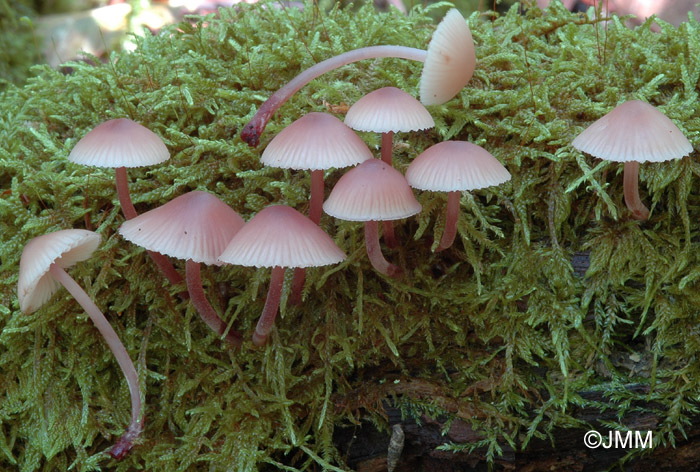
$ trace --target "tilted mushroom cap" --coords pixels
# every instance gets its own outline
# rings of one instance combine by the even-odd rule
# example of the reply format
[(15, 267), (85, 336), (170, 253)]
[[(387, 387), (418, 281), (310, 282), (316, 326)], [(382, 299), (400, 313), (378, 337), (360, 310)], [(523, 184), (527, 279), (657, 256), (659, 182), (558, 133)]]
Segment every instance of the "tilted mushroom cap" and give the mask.
[(28, 242), (23, 249), (20, 264), (18, 283), (18, 297), (21, 311), (25, 313), (31, 313), (45, 304), (60, 286), (49, 271), (51, 264), (55, 263), (63, 269), (69, 268), (78, 262), (88, 259), (98, 246), (101, 239), (100, 235), (92, 231), (77, 229), (67, 229), (36, 237)]
[(350, 107), (345, 117), (345, 124), (356, 130), (385, 133), (386, 132), (401, 132), (421, 130), (434, 127), (434, 121), (426, 108), (417, 100), (409, 94), (395, 87), (385, 87), (366, 94)]
[(420, 101), (425, 105), (443, 104), (458, 94), (471, 78), (476, 66), (476, 57), (474, 44), (470, 29), (462, 15), (455, 9), (450, 9), (436, 29), (429, 44), (420, 81)]
[(606, 115), (594, 122), (573, 140), (572, 146), (581, 151), (602, 159), (619, 162), (635, 161), (640, 162), (659, 162), (684, 157), (692, 152), (692, 146), (675, 124), (654, 106), (638, 100), (632, 100), (620, 104)]
[(353, 166), (373, 157), (371, 151), (358, 135), (339, 119), (326, 113), (314, 112), (300, 118), (285, 128), (272, 139), (262, 154), (261, 162), (269, 167), (316, 170)]
[(497, 185), (510, 180), (511, 176), (505, 167), (492, 155), (480, 146), (464, 141), (445, 141), (432, 146), (419, 155), (413, 160), (406, 172), (406, 179), (412, 187), (424, 190), (449, 192), (454, 191), (472, 190)]
[(89, 132), (75, 145), (68, 158), (72, 162), (84, 165), (113, 168), (122, 167), (138, 167), (158, 164), (168, 160), (170, 156), (167, 148), (159, 136), (143, 126), (129, 119), (121, 118), (107, 121), (97, 126)]
[(245, 266), (266, 267), (313, 267), (338, 263), (346, 258), (345, 254), (326, 233), (308, 218), (292, 208), (284, 205), (271, 205), (258, 212), (233, 238), (219, 258), (221, 262)]
[(167, 203), (123, 223), (118, 232), (126, 239), (144, 248), (174, 257), (212, 265), (220, 265), (218, 257), (232, 238), (244, 226), (244, 220), (231, 208), (215, 196), (207, 192), (193, 191), (175, 198)]
[(401, 173), (379, 159), (372, 159), (366, 161), (344, 174), (338, 181), (323, 206), (324, 212), (336, 218), (352, 221), (373, 221), (394, 220), (408, 217), (420, 212), (421, 208), (405, 178)]

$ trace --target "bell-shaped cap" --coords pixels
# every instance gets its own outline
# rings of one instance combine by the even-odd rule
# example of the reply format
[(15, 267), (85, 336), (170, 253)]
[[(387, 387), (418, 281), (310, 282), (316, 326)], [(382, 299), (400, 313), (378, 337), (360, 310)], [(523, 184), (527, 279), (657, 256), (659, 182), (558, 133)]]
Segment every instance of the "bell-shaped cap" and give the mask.
[(420, 101), (425, 105), (443, 104), (457, 95), (472, 77), (476, 66), (476, 57), (474, 44), (470, 29), (463, 16), (455, 9), (450, 9), (436, 29), (429, 44), (420, 80)]
[(272, 139), (262, 154), (261, 162), (267, 166), (303, 170), (320, 170), (353, 166), (373, 157), (368, 147), (356, 133), (336, 117), (325, 113), (313, 112), (298, 119), (284, 129)]
[(632, 100), (620, 104), (607, 114), (594, 122), (573, 140), (572, 146), (595, 157), (611, 161), (622, 162), (634, 161), (639, 162), (658, 162), (680, 158), (691, 153), (693, 147), (674, 123), (653, 105), (637, 100)]
[(500, 184), (510, 180), (511, 176), (505, 167), (492, 155), (480, 146), (464, 141), (445, 141), (432, 146), (427, 149), (413, 160), (406, 172), (406, 179), (411, 187), (424, 190), (449, 192), (479, 189)]
[(284, 205), (271, 205), (258, 212), (233, 238), (219, 258), (221, 262), (230, 264), (260, 267), (314, 267), (339, 263), (347, 257), (326, 232), (308, 218), (292, 208)]
[(404, 176), (398, 171), (379, 159), (370, 159), (347, 172), (339, 179), (323, 206), (324, 212), (336, 218), (352, 221), (376, 221), (401, 219), (411, 216), (420, 212), (421, 208)]
[(49, 300), (59, 287), (59, 283), (54, 278), (49, 271), (51, 264), (55, 264), (64, 269), (68, 268), (81, 261), (88, 259), (97, 248), (101, 239), (100, 235), (92, 231), (77, 229), (67, 229), (36, 237), (26, 244), (21, 255), (18, 282), (18, 298), (21, 311), (28, 314), (34, 312)]
[(127, 167), (138, 167), (158, 164), (168, 160), (170, 156), (167, 148), (159, 136), (143, 126), (131, 120), (123, 118), (107, 121), (97, 126), (89, 132), (75, 145), (68, 158), (72, 162), (84, 165), (110, 168)]
[(426, 108), (417, 100), (409, 94), (395, 87), (385, 87), (366, 94), (350, 107), (345, 116), (345, 124), (352, 128), (357, 130), (383, 133), (388, 132), (402, 132), (422, 130), (434, 127), (434, 120)]
[(220, 265), (218, 257), (232, 238), (244, 226), (244, 220), (235, 211), (214, 195), (203, 191), (193, 191), (182, 195), (159, 207), (144, 213), (123, 223), (118, 231), (124, 238), (141, 247), (173, 257), (211, 265)]

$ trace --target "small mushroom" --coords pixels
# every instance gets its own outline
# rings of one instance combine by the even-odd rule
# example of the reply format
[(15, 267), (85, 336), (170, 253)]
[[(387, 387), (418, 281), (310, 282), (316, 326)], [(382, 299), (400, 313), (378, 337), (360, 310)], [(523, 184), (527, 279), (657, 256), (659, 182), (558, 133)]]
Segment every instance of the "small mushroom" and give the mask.
[(595, 157), (616, 162), (624, 162), (623, 181), (623, 192), (626, 205), (635, 219), (645, 221), (649, 216), (649, 210), (640, 200), (638, 186), (639, 162), (660, 162), (672, 159), (678, 159), (693, 152), (693, 147), (674, 123), (653, 105), (637, 100), (632, 100), (620, 104), (607, 114), (590, 125), (573, 140), (572, 146)]
[[(159, 136), (143, 126), (131, 120), (123, 118), (106, 121), (100, 124), (85, 135), (74, 147), (68, 157), (69, 161), (83, 165), (115, 169), (115, 179), (118, 198), (124, 215), (127, 220), (137, 217), (137, 213), (130, 196), (127, 173), (127, 168), (148, 166), (162, 163), (170, 158), (169, 151)], [(177, 285), (183, 281), (182, 276), (176, 272), (171, 263), (161, 254), (154, 252), (148, 252), (151, 258), (172, 285)]]
[(459, 212), (460, 195), (462, 191), (473, 190), (501, 184), (509, 180), (511, 176), (505, 167), (492, 155), (480, 146), (464, 141), (445, 141), (432, 146), (415, 158), (410, 165), (406, 172), (406, 179), (411, 187), (424, 190), (448, 192), (447, 212), (444, 232), (435, 253), (451, 247), (456, 235)]
[[(353, 166), (373, 157), (370, 150), (357, 134), (336, 117), (325, 113), (313, 112), (300, 118), (285, 128), (272, 139), (261, 156), (261, 163), (272, 167), (311, 171), (311, 191), (309, 217), (316, 224), (320, 223), (324, 193), (324, 170)], [(290, 297), (290, 302), (295, 305), (301, 302), (305, 273), (304, 268), (295, 268)]]
[(381, 251), (378, 233), (378, 221), (403, 219), (418, 213), (421, 208), (405, 178), (400, 172), (379, 159), (370, 159), (350, 170), (339, 179), (323, 206), (324, 212), (336, 218), (351, 221), (365, 221), (365, 240), (368, 257), (373, 267), (379, 272), (390, 277), (399, 277), (403, 271), (397, 266), (386, 261)]
[[(383, 87), (367, 94), (350, 107), (345, 117), (345, 123), (350, 127), (356, 130), (381, 133), (381, 160), (392, 166), (393, 137), (395, 132), (405, 132), (422, 130), (434, 127), (434, 120), (426, 108), (417, 100), (407, 93), (395, 87)], [(388, 247), (393, 248), (399, 246), (394, 234), (393, 222), (389, 221), (383, 221), (383, 236)]]
[(314, 267), (338, 263), (347, 258), (331, 238), (311, 220), (292, 208), (284, 205), (271, 205), (260, 211), (235, 235), (219, 258), (221, 262), (237, 265), (272, 268), (270, 286), (265, 304), (253, 335), (253, 343), (257, 346), (265, 345), (278, 311), (282, 292), (285, 268), (302, 267)]
[(108, 453), (118, 459), (122, 458), (132, 447), (143, 428), (143, 420), (141, 413), (140, 385), (136, 369), (120, 339), (103, 314), (87, 294), (64, 269), (71, 267), (78, 262), (88, 259), (100, 243), (100, 235), (88, 230), (70, 229), (63, 230), (37, 237), (29, 241), (24, 248), (21, 256), (18, 283), (18, 297), (21, 311), (28, 314), (33, 312), (43, 306), (59, 288), (59, 284), (64, 286), (86, 312), (102, 335), (117, 361), (127, 381), (131, 399), (131, 422), (126, 431)]
[(425, 63), (421, 77), (421, 102), (426, 105), (444, 103), (455, 96), (469, 81), (474, 71), (476, 63), (476, 56), (471, 32), (463, 16), (455, 9), (451, 9), (436, 28), (427, 51), (414, 48), (393, 45), (373, 46), (352, 50), (318, 63), (304, 71), (276, 92), (260, 106), (253, 118), (245, 125), (241, 133), (242, 140), (251, 146), (256, 147), (267, 124), (276, 111), (280, 107), (295, 93), (311, 81), (327, 72), (351, 63), (366, 59), (394, 57), (418, 61)]
[[(221, 265), (217, 258), (232, 238), (244, 226), (244, 220), (231, 208), (215, 196), (207, 192), (193, 191), (182, 195), (155, 209), (151, 210), (123, 223), (118, 232), (126, 239), (144, 248), (177, 258), (186, 260), (186, 278), (190, 299), (204, 322), (221, 337), (225, 334), (227, 326), (207, 299), (202, 286), (200, 271), (200, 263), (212, 265)], [(241, 334), (231, 329), (224, 338), (238, 348), (241, 343)]]

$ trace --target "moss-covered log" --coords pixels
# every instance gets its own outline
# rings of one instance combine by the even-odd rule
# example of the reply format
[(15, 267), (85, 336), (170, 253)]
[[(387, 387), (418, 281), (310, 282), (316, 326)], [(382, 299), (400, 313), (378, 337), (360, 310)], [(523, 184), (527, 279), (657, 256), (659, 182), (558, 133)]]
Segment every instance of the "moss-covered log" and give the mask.
[[(654, 19), (630, 30), (616, 17), (606, 24), (555, 6), (549, 11), (512, 9), (503, 16), (474, 15), (469, 19), (477, 49), (478, 67), (471, 82), (455, 100), (429, 108), (436, 122), (435, 130), (403, 134), (395, 144), (393, 160), (402, 172), (417, 153), (442, 139), (464, 139), (484, 147), (506, 166), (514, 178), (505, 186), (462, 195), (457, 239), (450, 250), (432, 253), (444, 227), (445, 195), (420, 192), (423, 213), (394, 226), (402, 246), (387, 255), (407, 271), (402, 280), (390, 280), (374, 272), (364, 252), (362, 225), (322, 217), (321, 225), (350, 257), (337, 267), (308, 270), (303, 305), (286, 307), (287, 281), (280, 316), (266, 348), (233, 351), (198, 321), (194, 307), (176, 296), (185, 287), (169, 287), (143, 251), (127, 243), (115, 232), (122, 222), (111, 172), (69, 164), (66, 158), (75, 143), (100, 121), (128, 116), (163, 137), (173, 157), (164, 165), (130, 173), (133, 203), (141, 213), (192, 189), (210, 190), (248, 219), (269, 203), (285, 203), (307, 212), (310, 180), (305, 174), (261, 167), (258, 156), (266, 143), (285, 126), (309, 111), (338, 111), (381, 86), (399, 86), (416, 96), (420, 64), (390, 59), (354, 63), (314, 81), (283, 106), (268, 127), (257, 150), (240, 141), (239, 130), (272, 92), (303, 69), (336, 53), (374, 44), (398, 44), (425, 49), (435, 25), (429, 14), (444, 14), (445, 4), (408, 14), (378, 14), (370, 7), (322, 12), (309, 3), (302, 11), (269, 4), (221, 10), (218, 17), (195, 18), (136, 40), (136, 50), (112, 55), (105, 65), (95, 58), (68, 64), (64, 71), (39, 68), (23, 88), (9, 86), (0, 97), (0, 451), (0, 468), (24, 471), (82, 470), (345, 470), (351, 468), (333, 440), (335, 428), (367, 419), (388, 432), (383, 401), (394, 398), (404, 417), (447, 418), (465, 423), (476, 434), (444, 444), (443, 453), (474, 454), (475, 460), (497, 461), (546, 441), (556, 450), (561, 429), (591, 429), (575, 412), (601, 403), (582, 392), (599, 391), (615, 414), (605, 424), (609, 429), (644, 405), (653, 405), (655, 441), (667, 447), (683, 436), (698, 411), (700, 334), (699, 167), (696, 156), (640, 168), (640, 191), (652, 214), (647, 222), (631, 221), (622, 203), (622, 167), (581, 154), (569, 145), (575, 135), (624, 99), (638, 98), (655, 105), (676, 123), (697, 150), (700, 143), (700, 28), (694, 18), (676, 28)], [(104, 241), (94, 257), (71, 272), (105, 312), (137, 365), (144, 387), (146, 425), (140, 442), (121, 463), (104, 454), (129, 421), (128, 390), (116, 363), (76, 303), (63, 291), (54, 296), (50, 305), (31, 315), (21, 315), (15, 294), (21, 247), (34, 236), (64, 228), (85, 228), (99, 231)], [(233, 267), (209, 267), (201, 273), (209, 298), (232, 328), (251, 334), (263, 304), (270, 271)], [(330, 189), (342, 172), (327, 174)], [(373, 148), (379, 138), (365, 135)]]

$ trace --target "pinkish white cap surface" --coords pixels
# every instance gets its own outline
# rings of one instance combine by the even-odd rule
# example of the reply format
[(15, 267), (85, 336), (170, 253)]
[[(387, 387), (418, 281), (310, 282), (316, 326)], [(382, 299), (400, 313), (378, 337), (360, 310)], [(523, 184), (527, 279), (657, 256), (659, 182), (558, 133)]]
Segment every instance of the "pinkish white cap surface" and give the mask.
[(350, 107), (345, 117), (345, 124), (357, 130), (383, 133), (388, 132), (403, 132), (421, 130), (434, 127), (434, 121), (426, 108), (417, 100), (409, 94), (395, 87), (384, 87), (367, 94)]
[(104, 122), (90, 131), (75, 145), (68, 158), (72, 162), (84, 165), (113, 168), (124, 167), (138, 167), (158, 164), (168, 160), (170, 156), (167, 148), (159, 136), (143, 126), (128, 119), (122, 118)]
[(338, 263), (346, 258), (345, 254), (326, 233), (308, 218), (292, 208), (284, 205), (271, 205), (258, 212), (234, 237), (219, 258), (221, 262), (245, 266), (266, 267), (313, 267)]
[(353, 166), (373, 157), (368, 147), (356, 133), (336, 117), (325, 113), (313, 112), (300, 118), (288, 126), (273, 138), (264, 151), (260, 161), (267, 166), (283, 168), (317, 170)]
[(215, 196), (207, 192), (193, 191), (178, 197), (156, 209), (151, 210), (123, 223), (118, 232), (126, 239), (144, 248), (173, 257), (211, 265), (221, 265), (217, 259), (228, 243), (244, 225), (244, 220), (231, 208)]
[(464, 141), (445, 141), (432, 146), (419, 155), (413, 160), (406, 172), (406, 179), (412, 187), (424, 190), (451, 192), (478, 189), (501, 184), (512, 177), (505, 167), (492, 155), (480, 146)]
[(98, 246), (101, 239), (100, 235), (91, 231), (76, 229), (62, 230), (37, 237), (29, 241), (25, 246), (21, 255), (18, 283), (18, 298), (21, 311), (25, 313), (31, 313), (45, 304), (60, 286), (49, 271), (51, 264), (56, 263), (59, 267), (66, 269), (81, 261), (88, 259)]
[(593, 123), (575, 138), (571, 144), (574, 148), (605, 160), (620, 162), (634, 161), (641, 162), (658, 162), (680, 158), (691, 153), (693, 147), (674, 123), (660, 111), (648, 103), (637, 100), (632, 100), (621, 104)]
[(429, 44), (420, 81), (420, 100), (425, 105), (442, 104), (456, 96), (472, 77), (476, 66), (475, 48), (471, 32), (463, 16), (455, 9), (450, 9), (436, 29)]
[(421, 206), (414, 196), (412, 190), (402, 174), (389, 165), (378, 159), (371, 159), (345, 173), (338, 181), (323, 206), (324, 212), (336, 218), (352, 221), (376, 221), (401, 219), (411, 216), (420, 212)]

